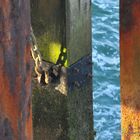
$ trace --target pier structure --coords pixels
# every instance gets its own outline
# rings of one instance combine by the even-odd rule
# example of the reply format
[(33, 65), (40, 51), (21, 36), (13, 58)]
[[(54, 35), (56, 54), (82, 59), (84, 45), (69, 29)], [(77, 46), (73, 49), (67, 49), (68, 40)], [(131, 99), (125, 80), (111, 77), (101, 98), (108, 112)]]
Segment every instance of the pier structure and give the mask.
[[(94, 138), (93, 124), (92, 77), (92, 65), (91, 32), (91, 0), (85, 0), (33, 0), (29, 1), (17, 0), (0, 0), (0, 78), (1, 76), (0, 85), (0, 140), (77, 140), (93, 140)], [(31, 59), (31, 55), (30, 51), (32, 47), (31, 31), (31, 25), (37, 40), (38, 45), (42, 56), (46, 64), (58, 64), (62, 66), (57, 78), (51, 77), (55, 82), (50, 82), (43, 86), (34, 81), (32, 70), (33, 68), (33, 62)]]
[(138, 0), (129, 0), (131, 1), (125, 0), (120, 0), (120, 59), (121, 57), (120, 65), (121, 73), (120, 71), (121, 89), (121, 124), (122, 136), (122, 140), (136, 140), (140, 139), (140, 1)]
[(31, 73), (32, 69), (31, 64), (30, 50), (31, 44), (29, 39), (30, 33), (30, 5), (29, 0), (24, 1), (20, 0), (19, 1), (5, 0), (0, 0), (0, 140), (33, 140), (32, 133), (32, 106), (31, 99), (32, 101), (31, 92)]
[[(59, 63), (63, 65), (62, 71), (59, 81), (60, 83), (57, 85), (50, 84), (50, 87), (46, 88), (42, 90), (36, 84), (33, 92), (33, 105), (34, 139), (37, 140), (42, 138), (42, 140), (46, 139), (47, 140), (94, 140), (93, 121), (92, 80), (92, 57), (91, 34), (91, 1), (89, 0), (51, 0), (52, 1), (46, 0), (31, 0), (31, 8), (32, 26), (37, 39), (38, 44), (43, 58), (47, 61), (55, 64)], [(40, 104), (42, 101), (42, 105)]]

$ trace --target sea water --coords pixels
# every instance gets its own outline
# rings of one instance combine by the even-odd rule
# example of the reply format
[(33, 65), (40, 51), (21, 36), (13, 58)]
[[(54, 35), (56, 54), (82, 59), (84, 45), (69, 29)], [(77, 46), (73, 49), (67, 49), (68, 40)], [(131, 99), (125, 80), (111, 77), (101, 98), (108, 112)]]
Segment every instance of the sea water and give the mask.
[(119, 39), (119, 0), (93, 0), (92, 3), (92, 29), (93, 59), (93, 76), (94, 74), (93, 80), (93, 84), (94, 114), (94, 127), (96, 131), (96, 140), (120, 140), (121, 138), (120, 123), (120, 79), (119, 81), (120, 76), (120, 72)]

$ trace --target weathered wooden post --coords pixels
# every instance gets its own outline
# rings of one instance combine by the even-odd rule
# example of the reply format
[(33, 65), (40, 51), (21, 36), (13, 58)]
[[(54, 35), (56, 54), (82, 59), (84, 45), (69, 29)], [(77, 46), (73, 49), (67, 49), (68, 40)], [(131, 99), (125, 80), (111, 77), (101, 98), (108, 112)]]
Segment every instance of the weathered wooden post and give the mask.
[(22, 0), (12, 1), (14, 0), (0, 0), (0, 140), (32, 140), (32, 125), (31, 92), (31, 76), (30, 53), (30, 44), (29, 40), (30, 32), (30, 7), (29, 0), (24, 1)]
[(122, 140), (139, 140), (140, 138), (140, 1), (138, 0), (121, 0), (120, 3), (121, 7), (120, 8), (120, 17), (121, 21), (120, 26), (120, 42), (121, 48), (120, 46), (121, 56), (121, 101), (122, 121)]
[[(41, 53), (46, 60), (55, 63), (57, 63), (59, 59), (60, 63), (64, 63), (66, 74), (64, 77), (65, 81), (63, 86), (66, 87), (66, 91), (65, 95), (58, 91), (54, 90), (54, 86), (43, 89), (39, 88), (38, 84), (34, 89), (33, 102), (34, 138), (36, 140), (93, 140), (93, 125), (92, 102), (92, 60), (91, 55), (92, 51), (91, 46), (91, 4), (90, 0), (35, 0), (37, 1), (31, 0), (32, 21), (33, 29), (37, 38)], [(65, 63), (63, 61), (66, 57)], [(61, 60), (58, 58), (61, 56)]]

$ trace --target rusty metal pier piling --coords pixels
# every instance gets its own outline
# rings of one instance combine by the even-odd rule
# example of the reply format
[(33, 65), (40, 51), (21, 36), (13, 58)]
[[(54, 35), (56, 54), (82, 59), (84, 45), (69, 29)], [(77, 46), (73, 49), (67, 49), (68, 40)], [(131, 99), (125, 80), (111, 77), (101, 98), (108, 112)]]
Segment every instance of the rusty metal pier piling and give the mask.
[(120, 0), (120, 37), (121, 65), (121, 110), (122, 116), (121, 120), (122, 126), (122, 140), (139, 140), (140, 138), (140, 1), (138, 0)]
[[(93, 124), (92, 93), (92, 73), (91, 40), (91, 0), (31, 0), (31, 2), (27, 0), (0, 0), (0, 140), (33, 140), (33, 135), (35, 140), (93, 140), (94, 138)], [(33, 28), (40, 48), (39, 48), (45, 60), (50, 62), (56, 64), (58, 59), (60, 64), (66, 58), (62, 72), (64, 74), (59, 80), (56, 91), (53, 84), (42, 88), (38, 83), (33, 82), (33, 94), (31, 94), (32, 69), (30, 52), (31, 46), (31, 21), (32, 21)], [(61, 92), (60, 87), (62, 80), (66, 92)], [(30, 3), (31, 5), (31, 12), (30, 9)], [(33, 127), (32, 124), (32, 118), (33, 120)]]
[(14, 1), (16, 0), (0, 0), (0, 140), (32, 140), (32, 125), (31, 90), (31, 75), (30, 52), (30, 43), (28, 39), (30, 35), (30, 5), (29, 0), (24, 1), (22, 0)]

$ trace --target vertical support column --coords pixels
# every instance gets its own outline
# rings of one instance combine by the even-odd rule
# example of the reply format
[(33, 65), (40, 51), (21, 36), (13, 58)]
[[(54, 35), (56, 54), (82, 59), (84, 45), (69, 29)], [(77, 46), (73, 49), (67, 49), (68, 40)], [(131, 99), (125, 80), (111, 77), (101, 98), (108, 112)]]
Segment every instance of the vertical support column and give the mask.
[(93, 111), (92, 104), (93, 106), (92, 97), (92, 61), (91, 32), (91, 1), (89, 0), (67, 0), (66, 3), (66, 36), (67, 58), (68, 63), (69, 67), (67, 68), (68, 94), (68, 100), (67, 100), (69, 116), (68, 117), (68, 121), (69, 127), (68, 132), (70, 139), (71, 140), (92, 140), (94, 139), (93, 134)]
[(120, 27), (120, 40), (121, 60), (121, 101), (122, 121), (122, 140), (136, 140), (140, 139), (140, 1), (138, 0), (120, 0), (120, 20), (121, 18)]
[(28, 38), (30, 34), (30, 5), (29, 0), (24, 1), (22, 0), (0, 0), (0, 140), (33, 140), (32, 133), (32, 125), (31, 92), (31, 74), (30, 53), (30, 44)]
[[(58, 91), (54, 90), (56, 85), (51, 84), (46, 88), (42, 88), (35, 84), (34, 87), (33, 103), (34, 133), (34, 140), (39, 140), (93, 140), (93, 129), (92, 86), (92, 61), (91, 32), (91, 0), (39, 0), (36, 1), (32, 0), (32, 22), (33, 28), (37, 37), (38, 42), (41, 52), (46, 60), (55, 63), (57, 59), (61, 56), (61, 60), (66, 58), (65, 68), (64, 69), (63, 74), (59, 82), (64, 79), (64, 84), (61, 86), (67, 89), (67, 91), (65, 95)], [(57, 89), (62, 88), (58, 84)], [(65, 48), (63, 53), (61, 47)], [(65, 52), (66, 56), (61, 55)]]

